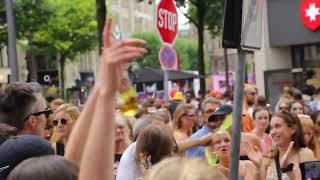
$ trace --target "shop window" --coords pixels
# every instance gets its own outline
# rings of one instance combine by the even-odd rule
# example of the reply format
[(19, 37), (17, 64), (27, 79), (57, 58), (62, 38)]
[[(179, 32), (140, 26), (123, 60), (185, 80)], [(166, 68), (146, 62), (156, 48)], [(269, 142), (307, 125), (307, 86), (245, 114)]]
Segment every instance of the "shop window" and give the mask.
[(320, 61), (320, 44), (316, 44), (314, 45), (306, 45), (304, 48), (304, 60), (307, 61)]
[(135, 85), (137, 93), (138, 92), (144, 92), (144, 88), (143, 83), (138, 83), (136, 84)]

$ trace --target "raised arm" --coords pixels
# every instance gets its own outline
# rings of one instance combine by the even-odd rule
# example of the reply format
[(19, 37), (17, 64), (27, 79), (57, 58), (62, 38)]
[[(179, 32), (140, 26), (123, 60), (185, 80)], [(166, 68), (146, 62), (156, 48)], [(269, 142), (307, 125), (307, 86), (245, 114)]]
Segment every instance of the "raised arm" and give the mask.
[(118, 41), (112, 41), (110, 36), (111, 32), (111, 20), (109, 19), (107, 23), (103, 34), (104, 42), (103, 54), (101, 60), (100, 70), (102, 74), (96, 85), (97, 91), (94, 110), (92, 115), (93, 117), (88, 136), (83, 153), (81, 162), (79, 179), (82, 180), (113, 180), (113, 167), (114, 145), (114, 116), (116, 91), (118, 90), (121, 76), (122, 78), (123, 67), (132, 59), (143, 56), (147, 51), (145, 50), (147, 49), (140, 47), (146, 43), (144, 41), (135, 39)]
[(206, 135), (198, 138), (189, 138), (184, 140), (178, 141), (177, 142), (178, 148), (179, 146), (179, 151), (182, 152), (183, 152), (189, 149), (190, 148), (200, 146), (207, 146), (211, 141), (212, 137), (212, 133), (210, 133)]
[(96, 106), (96, 102), (98, 95), (98, 89), (95, 85), (93, 89), (94, 90), (92, 90), (88, 99), (77, 121), (70, 136), (66, 147), (65, 158), (74, 162), (79, 166), (80, 166), (82, 156), (88, 136), (91, 125), (91, 124), (93, 120), (92, 112), (94, 112)]

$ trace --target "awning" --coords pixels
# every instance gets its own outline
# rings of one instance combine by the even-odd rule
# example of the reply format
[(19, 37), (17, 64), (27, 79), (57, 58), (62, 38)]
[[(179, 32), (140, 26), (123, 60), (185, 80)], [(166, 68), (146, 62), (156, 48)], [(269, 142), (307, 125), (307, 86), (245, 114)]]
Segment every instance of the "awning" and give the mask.
[[(144, 69), (140, 69), (133, 71), (133, 74), (131, 75), (130, 76), (133, 83), (141, 83), (156, 82), (160, 82), (164, 81), (164, 73), (161, 69), (143, 68)], [(173, 81), (180, 80), (190, 80), (198, 77), (199, 76), (191, 73), (179, 71), (168, 71), (169, 73), (169, 80)]]

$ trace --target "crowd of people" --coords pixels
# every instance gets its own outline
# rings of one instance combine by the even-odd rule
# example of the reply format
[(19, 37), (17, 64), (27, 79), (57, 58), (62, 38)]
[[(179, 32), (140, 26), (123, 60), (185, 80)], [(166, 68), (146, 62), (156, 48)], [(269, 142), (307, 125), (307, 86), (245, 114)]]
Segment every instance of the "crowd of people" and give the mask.
[[(166, 102), (151, 96), (137, 102), (134, 116), (127, 116), (118, 102), (118, 90), (122, 88), (122, 83), (128, 83), (122, 73), (128, 62), (147, 53), (144, 47), (145, 41), (137, 39), (115, 40), (111, 38), (111, 22), (109, 18), (104, 31), (103, 53), (101, 57), (100, 71), (97, 80), (85, 105), (81, 109), (60, 99), (48, 101), (43, 97), (40, 85), (36, 83), (14, 82), (7, 85), (0, 94), (0, 180), (32, 180), (36, 179), (57, 180), (86, 180), (90, 179), (121, 180), (166, 180), (170, 179), (199, 180), (228, 179), (230, 175), (229, 165), (231, 161), (239, 161), (239, 179), (251, 180), (304, 179), (304, 163), (315, 162), (320, 159), (320, 90), (316, 91), (313, 97), (306, 100), (303, 95), (290, 86), (285, 86), (283, 94), (274, 109), (269, 106), (264, 96), (258, 96), (257, 88), (246, 83), (243, 98), (243, 114), (241, 119), (233, 119), (232, 112), (235, 108), (232, 103), (232, 92), (227, 91), (223, 94), (200, 91), (197, 98), (192, 91), (181, 92), (177, 90), (171, 94), (170, 101)], [(240, 157), (231, 157), (232, 121), (242, 121), (242, 128), (240, 150)], [(309, 173), (308, 178), (320, 178), (315, 172), (312, 177)]]

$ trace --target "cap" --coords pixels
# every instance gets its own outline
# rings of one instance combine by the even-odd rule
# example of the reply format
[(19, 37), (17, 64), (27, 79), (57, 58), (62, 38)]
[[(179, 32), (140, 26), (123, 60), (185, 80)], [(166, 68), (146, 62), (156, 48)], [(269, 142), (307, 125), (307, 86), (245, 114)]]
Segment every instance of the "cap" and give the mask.
[(9, 174), (18, 164), (27, 159), (33, 157), (37, 157), (47, 155), (54, 154), (54, 151), (51, 146), (51, 143), (41, 137), (32, 135), (21, 135), (9, 139), (2, 144), (1, 143), (0, 150), (0, 179), (3, 178), (5, 179)]
[(224, 104), (226, 105), (221, 105), (220, 107), (215, 110), (215, 112), (214, 112), (210, 115), (208, 119), (209, 121), (213, 119), (218, 116), (226, 115), (232, 113), (232, 106), (228, 105)]
[(182, 92), (178, 92), (180, 91), (176, 92), (172, 99), (178, 101), (183, 101), (184, 99)]

